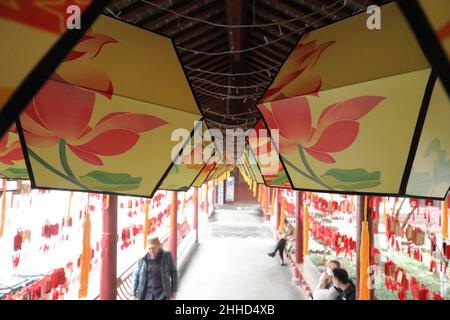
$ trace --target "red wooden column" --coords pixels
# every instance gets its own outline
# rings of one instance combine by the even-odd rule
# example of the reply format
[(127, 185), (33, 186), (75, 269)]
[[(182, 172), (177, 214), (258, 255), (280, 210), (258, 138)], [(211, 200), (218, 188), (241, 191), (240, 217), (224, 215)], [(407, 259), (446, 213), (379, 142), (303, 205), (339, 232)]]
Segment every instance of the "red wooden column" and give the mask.
[(177, 222), (178, 196), (177, 191), (172, 191), (171, 211), (170, 212), (170, 232), (169, 245), (170, 249), (169, 249), (172, 254), (175, 265), (177, 264)]
[(194, 210), (193, 223), (196, 234), (196, 243), (198, 240), (198, 188), (194, 187), (193, 192), (193, 204)]
[(103, 224), (102, 243), (101, 262), (100, 285), (100, 300), (116, 300), (117, 294), (117, 243), (118, 239), (117, 228), (117, 207), (118, 197), (115, 195), (104, 195), (103, 200)]
[(302, 219), (303, 213), (303, 201), (302, 192), (298, 191), (294, 191), (295, 209), (295, 262), (298, 264), (303, 263), (303, 223)]

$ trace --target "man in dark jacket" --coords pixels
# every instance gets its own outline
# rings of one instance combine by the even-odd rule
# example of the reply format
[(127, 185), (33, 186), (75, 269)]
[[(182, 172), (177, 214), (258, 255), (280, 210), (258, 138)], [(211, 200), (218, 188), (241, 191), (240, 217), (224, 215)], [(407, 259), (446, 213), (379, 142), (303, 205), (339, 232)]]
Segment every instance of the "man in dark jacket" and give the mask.
[(338, 300), (355, 300), (356, 298), (356, 290), (355, 286), (351, 280), (350, 280), (347, 272), (345, 269), (337, 268), (333, 270), (333, 281), (334, 287), (340, 289), (341, 291), (340, 296), (339, 294)]
[(131, 289), (130, 295), (137, 300), (167, 300), (175, 298), (177, 286), (177, 271), (171, 253), (162, 249), (158, 238), (150, 238), (148, 245), (148, 251), (146, 255), (138, 260), (135, 271), (133, 276), (134, 278)]

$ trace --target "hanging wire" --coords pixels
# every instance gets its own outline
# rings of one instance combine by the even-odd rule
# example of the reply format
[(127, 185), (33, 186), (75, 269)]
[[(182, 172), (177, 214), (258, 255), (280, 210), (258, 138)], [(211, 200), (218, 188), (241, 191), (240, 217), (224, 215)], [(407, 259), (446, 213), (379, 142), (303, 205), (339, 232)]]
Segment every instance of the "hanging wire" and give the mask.
[(107, 7), (105, 7), (105, 10), (116, 18), (120, 19), (120, 16), (122, 12), (120, 10), (118, 13), (114, 13), (112, 10)]
[[(331, 8), (335, 7), (340, 1), (342, 4), (339, 8), (315, 21), (314, 23), (316, 23), (333, 16), (340, 10), (347, 5), (347, 0), (338, 0), (328, 6), (323, 6), (322, 8), (318, 8), (309, 14), (299, 17), (277, 22), (261, 24), (241, 25), (231, 25), (214, 23), (210, 21), (190, 16), (184, 15), (165, 7), (159, 5), (147, 0), (140, 0), (142, 2), (162, 10), (173, 14), (179, 17), (211, 25), (217, 27), (221, 27), (230, 29), (237, 28), (261, 28), (265, 27), (278, 26), (281, 36), (282, 34), (281, 29), (281, 25), (291, 23), (295, 21), (302, 20)], [(306, 23), (306, 27), (301, 28), (281, 37), (271, 41), (267, 41), (263, 44), (241, 50), (230, 50), (222, 52), (205, 52), (177, 46), (178, 49), (196, 54), (215, 56), (226, 54), (242, 53), (258, 49), (278, 42), (304, 30), (310, 26)], [(226, 73), (212, 72), (187, 66), (184, 67), (191, 71), (224, 76), (243, 76), (262, 73), (267, 73), (271, 77), (270, 71), (278, 68), (281, 64), (274, 65), (276, 66), (250, 72), (238, 73)], [(105, 8), (108, 12), (118, 18), (122, 12), (116, 13), (112, 12), (109, 8)], [(364, 9), (364, 6), (363, 6), (352, 14), (357, 13)]]
[[(267, 41), (267, 38), (265, 43), (259, 45), (244, 49), (238, 50), (228, 50), (221, 52), (209, 52), (197, 50), (186, 48), (179, 46), (175, 46), (180, 50), (197, 54), (205, 55), (210, 56), (218, 56), (226, 54), (244, 53), (252, 51), (274, 44), (295, 34), (306, 30), (309, 26), (304, 26), (285, 35), (281, 37), (275, 39), (271, 41)], [(344, 0), (343, 4), (328, 15), (322, 17), (315, 21), (316, 23), (328, 18), (336, 13), (346, 6), (347, 0)], [(338, 2), (340, 1), (336, 1), (336, 3)]]
[(210, 114), (222, 117), (225, 117), (226, 119), (230, 119), (233, 121), (243, 121), (248, 122), (246, 121), (251, 120), (247, 117), (241, 117), (242, 115), (259, 116), (259, 115), (258, 111), (247, 112), (243, 113), (235, 114), (223, 114), (207, 109), (203, 112)]
[(266, 86), (270, 84), (270, 82), (264, 82), (260, 84), (254, 85), (241, 86), (223, 85), (201, 78), (195, 77), (196, 76), (191, 76), (190, 79), (193, 80), (207, 84), (223, 88), (234, 89), (246, 89), (257, 88)]
[[(215, 128), (223, 130), (230, 129), (237, 129), (235, 128), (239, 125), (229, 125), (215, 121), (210, 119), (206, 119), (207, 123), (215, 126)], [(247, 126), (253, 126), (256, 122), (257, 121), (252, 121), (251, 119), (247, 122)], [(252, 123), (253, 122), (255, 123)]]
[(217, 92), (209, 91), (201, 87), (196, 85), (192, 85), (193, 88), (197, 90), (201, 93), (208, 96), (215, 98), (224, 100), (227, 99), (236, 100), (240, 99), (241, 100), (246, 98), (250, 98), (254, 100), (258, 99), (260, 95), (260, 94), (239, 95), (229, 95)]
[[(216, 23), (206, 20), (190, 16), (184, 15), (173, 10), (154, 3), (150, 1), (146, 0), (141, 0), (142, 2), (164, 11), (171, 13), (177, 16), (177, 17), (181, 17), (190, 20), (207, 24), (212, 26), (224, 28), (229, 29), (256, 28), (261, 28), (270, 27), (288, 24), (294, 22), (303, 20), (309, 17), (313, 17), (315, 15), (319, 13), (320, 9), (316, 10), (315, 11), (301, 17), (297, 17), (282, 21), (269, 23), (259, 24), (230, 25), (224, 24)], [(337, 0), (331, 5), (325, 8), (329, 9), (333, 7), (338, 3), (342, 1), (342, 0)], [(344, 2), (346, 5), (347, 0), (343, 0)]]
[(229, 73), (213, 72), (206, 70), (196, 68), (192, 68), (188, 66), (184, 66), (186, 69), (194, 72), (198, 72), (207, 74), (225, 76), (245, 76), (262, 73), (266, 73), (271, 70), (277, 69), (281, 66), (281, 62), (271, 67), (266, 68), (249, 72), (239, 73)]

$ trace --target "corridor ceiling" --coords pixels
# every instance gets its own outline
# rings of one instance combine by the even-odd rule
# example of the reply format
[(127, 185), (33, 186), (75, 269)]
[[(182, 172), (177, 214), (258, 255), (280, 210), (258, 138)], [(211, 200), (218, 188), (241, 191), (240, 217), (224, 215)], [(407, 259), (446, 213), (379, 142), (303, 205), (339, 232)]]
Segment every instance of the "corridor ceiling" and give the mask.
[[(314, 0), (305, 1), (285, 0), (161, 0), (148, 1), (134, 0), (114, 0), (102, 12), (132, 24), (167, 36), (173, 39), (201, 109), (210, 128), (241, 128), (245, 130), (254, 127), (260, 117), (256, 104), (269, 86), (281, 65), (295, 46), (303, 33), (335, 22), (366, 10), (367, 6), (375, 4), (380, 5), (391, 1), (381, 0), (328, 0), (324, 1)], [(231, 26), (258, 25), (255, 27), (235, 27)]]

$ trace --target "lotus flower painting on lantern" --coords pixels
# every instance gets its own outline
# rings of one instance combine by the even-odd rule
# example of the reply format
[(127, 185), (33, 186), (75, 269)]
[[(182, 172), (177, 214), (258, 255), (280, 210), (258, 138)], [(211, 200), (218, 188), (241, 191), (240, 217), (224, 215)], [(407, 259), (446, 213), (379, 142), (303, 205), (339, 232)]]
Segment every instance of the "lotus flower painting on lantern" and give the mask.
[[(20, 118), (20, 124), (32, 172), (32, 182), (37, 187), (149, 196), (155, 192), (161, 178), (172, 167), (171, 154), (173, 145), (169, 143), (160, 145), (160, 141), (169, 141), (173, 129), (182, 128), (192, 131), (192, 124), (201, 117), (170, 39), (138, 29), (117, 20), (103, 16), (93, 25), (93, 30), (85, 35), (32, 100)], [(127, 61), (119, 65), (114, 63), (118, 55)], [(148, 45), (161, 47), (161, 53), (149, 49)], [(152, 71), (155, 76), (167, 74), (167, 78), (161, 77), (147, 77)], [(178, 85), (176, 93), (169, 91), (172, 85)], [(150, 151), (158, 144), (158, 152)]]
[(252, 172), (252, 173), (256, 180), (258, 184), (264, 184), (264, 179), (256, 158), (251, 149), (249, 145), (246, 149), (245, 154), (249, 167)]
[(450, 7), (450, 2), (443, 0), (435, 0), (431, 1), (423, 0), (419, 0), (419, 3), (426, 17), (434, 31), (439, 42), (446, 54), (448, 59), (450, 60), (450, 21), (449, 17)]
[[(264, 183), (268, 186), (275, 186), (291, 188), (290, 182), (281, 162), (277, 160), (280, 158), (277, 150), (273, 146), (272, 140), (266, 127), (262, 119), (257, 122), (254, 128), (254, 134), (248, 137), (248, 144), (260, 169)], [(274, 163), (278, 163), (277, 170), (273, 170)]]
[(24, 160), (23, 154), (20, 143), (16, 127), (14, 125), (9, 131), (0, 138), (0, 177), (10, 179), (28, 179), (28, 174)]
[(408, 183), (407, 194), (415, 196), (419, 195), (438, 198), (444, 198), (450, 187), (450, 129), (448, 123), (450, 116), (450, 102), (440, 80), (435, 85), (430, 101), (429, 110), (426, 117), (420, 140), (412, 168)]
[[(378, 194), (405, 194), (408, 171), (412, 170), (407, 163), (413, 154), (414, 146), (417, 142), (413, 137), (421, 120), (418, 114), (426, 112), (428, 95), (436, 78), (413, 33), (397, 5), (392, 3), (381, 7), (383, 19), (383, 29), (374, 31), (364, 28), (368, 15), (360, 14), (305, 34), (280, 69), (273, 82), (257, 106), (268, 128), (279, 132), (279, 144), (275, 145), (290, 181), (296, 189), (317, 191), (358, 192)], [(353, 37), (347, 37), (350, 31)]]
[(198, 123), (196, 128), (194, 130), (193, 135), (189, 138), (188, 143), (184, 146), (182, 154), (176, 159), (172, 168), (162, 182), (159, 188), (163, 190), (172, 190), (185, 191), (190, 188), (202, 171), (206, 164), (211, 159), (207, 159), (209, 155), (205, 153), (205, 148), (203, 136), (207, 132), (204, 132), (207, 128), (204, 121)]
[(210, 162), (206, 164), (200, 173), (195, 180), (193, 184), (194, 187), (201, 187), (206, 180), (211, 171), (212, 170), (213, 170), (215, 166), (215, 162)]
[[(10, 0), (8, 1), (0, 1), (0, 36), (3, 42), (9, 45), (3, 45), (0, 49), (0, 68), (3, 76), (0, 76), (0, 111), (20, 84), (50, 49), (60, 38), (63, 33), (67, 31), (65, 22), (67, 15), (67, 7), (74, 4), (74, 0), (49, 1), (33, 0)], [(83, 11), (91, 4), (92, 0), (76, 0), (76, 5)]]

